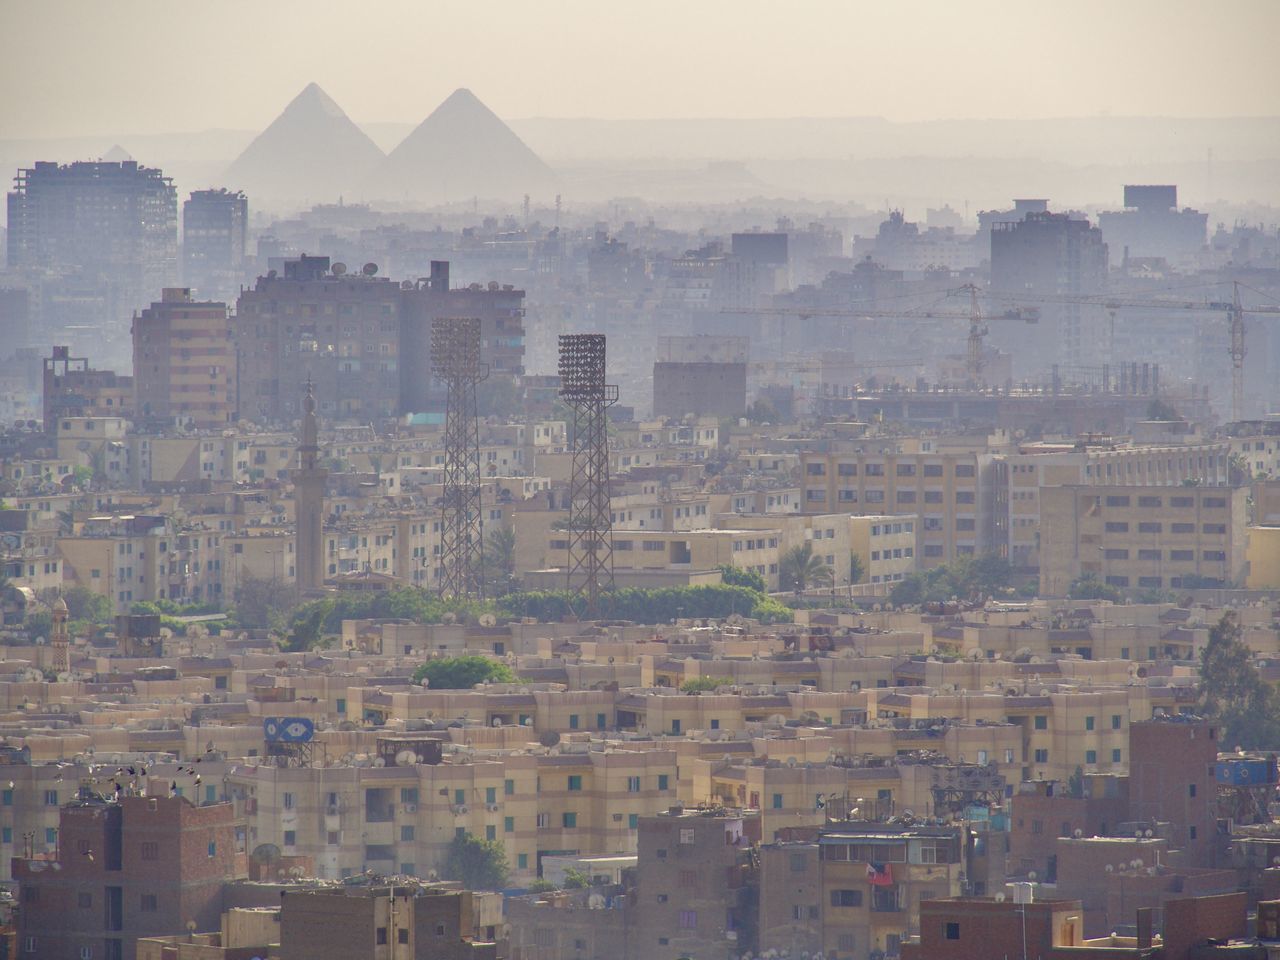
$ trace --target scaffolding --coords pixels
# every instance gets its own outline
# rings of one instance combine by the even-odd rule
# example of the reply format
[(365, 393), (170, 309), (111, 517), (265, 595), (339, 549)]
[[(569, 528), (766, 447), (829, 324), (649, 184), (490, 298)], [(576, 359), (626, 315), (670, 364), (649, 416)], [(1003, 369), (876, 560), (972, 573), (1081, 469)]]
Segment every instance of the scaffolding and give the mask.
[(448, 385), (444, 438), (444, 470), (441, 527), (441, 543), (438, 574), (440, 596), (461, 599), (483, 597), (483, 520), (481, 506), (481, 483), (476, 396), (476, 385), (487, 377), (488, 367), (480, 361), (481, 325), (477, 318), (436, 318), (432, 326), (432, 367), (434, 375)]
[(566, 582), (569, 592), (582, 595), (584, 616), (591, 618), (600, 616), (600, 596), (613, 590), (613, 568), (607, 430), (607, 407), (618, 400), (618, 387), (605, 383), (606, 337), (600, 334), (578, 334), (559, 336), (560, 397), (573, 410), (572, 453)]

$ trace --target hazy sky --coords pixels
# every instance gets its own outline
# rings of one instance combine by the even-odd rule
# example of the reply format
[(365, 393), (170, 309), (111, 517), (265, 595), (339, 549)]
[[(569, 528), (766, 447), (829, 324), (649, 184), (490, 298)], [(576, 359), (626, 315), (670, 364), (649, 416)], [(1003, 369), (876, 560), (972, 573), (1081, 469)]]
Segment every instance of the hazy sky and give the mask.
[(0, 139), (230, 128), (261, 129), (308, 82), (315, 80), (357, 121), (419, 121), (457, 86), (468, 86), (501, 116), (740, 117), (879, 115), (895, 120), (1124, 114), (1179, 116), (1275, 115), (1280, 112), (1280, 59), (1274, 55), (1280, 0), (873, 0), (350, 0), (336, 4), (325, 0), (0, 0)]

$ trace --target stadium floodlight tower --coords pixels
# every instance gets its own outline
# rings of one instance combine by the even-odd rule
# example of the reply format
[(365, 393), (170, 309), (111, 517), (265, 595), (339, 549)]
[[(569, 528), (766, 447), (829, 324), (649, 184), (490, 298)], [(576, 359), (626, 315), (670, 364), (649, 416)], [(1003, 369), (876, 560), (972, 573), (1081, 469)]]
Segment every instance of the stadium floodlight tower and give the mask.
[(439, 590), (441, 596), (465, 599), (483, 597), (483, 523), (481, 507), (481, 484), (476, 397), (476, 384), (487, 377), (488, 369), (480, 360), (481, 324), (477, 318), (436, 318), (432, 326), (432, 367), (434, 375), (448, 385), (444, 440), (444, 470), (442, 503)]
[(600, 616), (600, 595), (613, 589), (613, 568), (607, 430), (607, 407), (618, 400), (618, 387), (605, 383), (606, 337), (600, 334), (575, 334), (559, 336), (559, 395), (573, 411), (572, 467), (571, 471), (567, 577), (567, 588), (585, 598), (584, 613), (589, 619)]

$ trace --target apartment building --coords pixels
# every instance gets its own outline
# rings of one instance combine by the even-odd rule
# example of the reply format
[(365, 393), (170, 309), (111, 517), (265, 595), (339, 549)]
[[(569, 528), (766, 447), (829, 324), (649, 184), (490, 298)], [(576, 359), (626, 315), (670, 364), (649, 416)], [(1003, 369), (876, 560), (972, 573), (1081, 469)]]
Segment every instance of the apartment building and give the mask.
[(160, 299), (133, 317), (134, 414), (140, 426), (152, 426), (162, 430), (175, 426), (198, 430), (221, 430), (236, 419), (237, 362), (232, 339), (232, 327), (225, 302), (193, 300), (190, 288), (165, 288)]
[(127, 796), (114, 803), (90, 798), (72, 800), (61, 808), (58, 851), (53, 861), (30, 854), (13, 862), (13, 875), (20, 887), (23, 907), (18, 920), (20, 948), (24, 954), (54, 960), (82, 960), (100, 957), (110, 960), (134, 960), (137, 938), (183, 933), (193, 921), (196, 929), (213, 929), (220, 920), (223, 881), (244, 875), (243, 851), (238, 848), (230, 803), (196, 806), (184, 798)]
[(337, 879), (369, 870), (426, 877), (442, 865), (453, 837), (460, 831), (503, 843), (515, 882), (527, 882), (538, 875), (543, 855), (635, 854), (638, 820), (668, 806), (675, 798), (675, 754), (666, 750), (583, 749), (479, 754), (463, 744), (442, 763), (372, 766), (345, 761), (326, 768), (241, 767), (228, 777), (229, 787), (249, 825), (250, 847), (272, 842), (286, 855), (312, 858), (321, 877)]
[(634, 920), (638, 928), (631, 955), (662, 960), (733, 953), (750, 946), (749, 937), (758, 903), (754, 895), (749, 853), (755, 825), (742, 814), (713, 807), (702, 810), (673, 807), (665, 812), (639, 819), (638, 892)]
[(1173, 589), (1194, 584), (1223, 585), (1243, 583), (1245, 571), (1246, 507), (1247, 491), (1243, 488), (1151, 485), (1084, 485), (1043, 488), (1040, 493), (1041, 533), (1040, 564), (1040, 592), (1046, 596), (1063, 596), (1074, 579), (1089, 575), (1123, 591)]
[(991, 485), (991, 456), (971, 451), (936, 450), (915, 452), (898, 452), (886, 447), (881, 453), (852, 448), (845, 452), (803, 452), (802, 457), (803, 506), (806, 512), (844, 511), (851, 514), (880, 516), (886, 513), (913, 513), (919, 516), (917, 563), (922, 569), (935, 566), (962, 556), (971, 556), (991, 551), (996, 534)]
[(43, 358), (42, 387), (43, 428), (46, 435), (54, 436), (58, 421), (65, 417), (120, 417), (131, 418), (133, 410), (134, 388), (132, 377), (119, 375), (114, 370), (93, 370), (87, 357), (73, 357), (68, 346), (53, 346), (51, 356)]
[(917, 570), (917, 549), (919, 518), (917, 514), (893, 515), (852, 515), (847, 518), (851, 552), (860, 559), (863, 573), (858, 583), (877, 584), (898, 582)]

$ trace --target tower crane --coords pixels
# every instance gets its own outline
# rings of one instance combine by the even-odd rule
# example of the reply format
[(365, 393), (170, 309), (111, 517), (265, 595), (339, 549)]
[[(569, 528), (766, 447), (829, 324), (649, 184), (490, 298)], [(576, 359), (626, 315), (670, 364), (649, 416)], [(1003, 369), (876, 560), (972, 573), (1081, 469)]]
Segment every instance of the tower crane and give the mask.
[(1005, 295), (993, 293), (993, 297), (1007, 302), (1058, 303), (1097, 305), (1111, 311), (1114, 324), (1114, 310), (1122, 308), (1157, 309), (1225, 312), (1228, 323), (1229, 338), (1228, 351), (1232, 364), (1232, 419), (1238, 421), (1242, 416), (1244, 401), (1244, 360), (1246, 355), (1245, 314), (1280, 315), (1280, 305), (1243, 307), (1240, 298), (1240, 282), (1233, 281), (1233, 295), (1230, 301), (1204, 301), (1118, 297), (1103, 295), (1086, 295), (1082, 296), (1052, 295), (1034, 296), (1013, 294)]
[(921, 308), (898, 311), (876, 309), (860, 310), (845, 308), (806, 307), (790, 308), (754, 308), (746, 309), (724, 308), (722, 313), (762, 316), (793, 316), (805, 319), (816, 317), (848, 318), (853, 320), (891, 318), (941, 320), (960, 319), (969, 321), (966, 356), (967, 374), (974, 383), (982, 383), (983, 353), (983, 340), (989, 331), (988, 320), (1016, 320), (1035, 324), (1039, 319), (1039, 310), (1034, 307), (1015, 307), (996, 314), (982, 312), (978, 305), (979, 288), (971, 283), (947, 292), (947, 296), (967, 293), (970, 303), (969, 311), (952, 311)]

